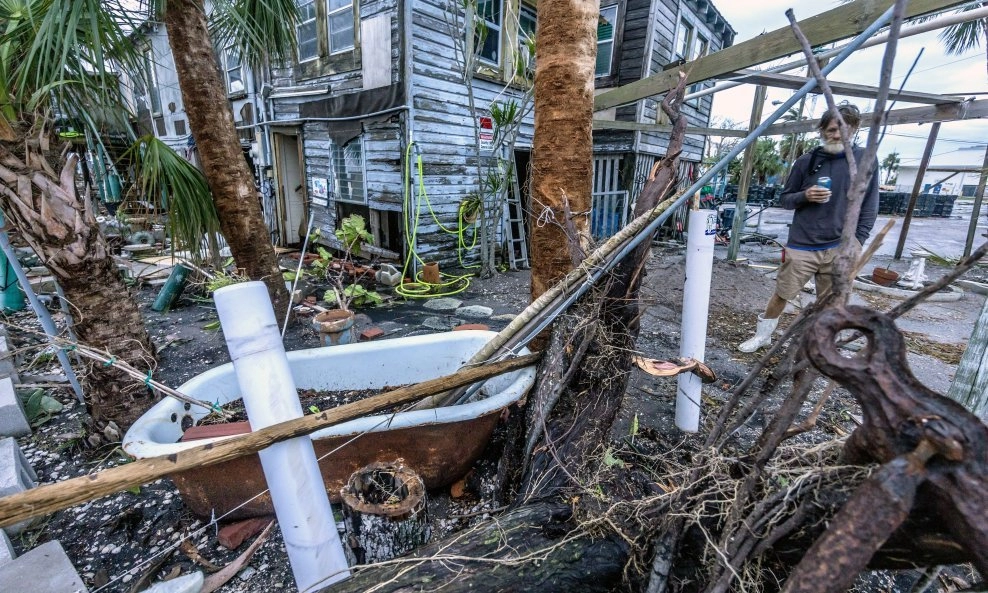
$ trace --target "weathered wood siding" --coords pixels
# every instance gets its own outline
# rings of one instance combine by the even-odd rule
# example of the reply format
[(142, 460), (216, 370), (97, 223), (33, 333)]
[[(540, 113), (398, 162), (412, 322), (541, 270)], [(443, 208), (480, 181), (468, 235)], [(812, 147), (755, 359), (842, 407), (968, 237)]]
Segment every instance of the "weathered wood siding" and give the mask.
[[(345, 124), (301, 117), (302, 106), (307, 103), (363, 90), (365, 85), (359, 63), (355, 69), (304, 77), (296, 64), (272, 70), (272, 81), (275, 88), (328, 87), (328, 92), (322, 95), (276, 98), (272, 100), (272, 118), (276, 124), (296, 126), (300, 128), (303, 146), (306, 186), (311, 197), (314, 178), (326, 178), (331, 189), (335, 175), (331, 157), (334, 141), (331, 135), (331, 128)], [(406, 116), (397, 110), (388, 117), (359, 122), (359, 132), (363, 138), (364, 182), (366, 188), (367, 204), (371, 209), (387, 211), (402, 211), (402, 159)], [(384, 15), (390, 22), (391, 83), (399, 84), (403, 75), (402, 64), (401, 3), (397, 0), (375, 0), (359, 4), (359, 20), (363, 21)], [(311, 205), (315, 216), (315, 226), (321, 228), (323, 235), (331, 237), (336, 223), (336, 206), (331, 192), (328, 206)], [(346, 126), (356, 126), (351, 121)], [(335, 114), (326, 114), (330, 119)]]
[[(411, 26), (413, 52), (412, 75), (413, 113), (412, 134), (417, 154), (422, 156), (423, 174), (429, 207), (422, 205), (417, 241), (417, 253), (421, 258), (458, 266), (457, 236), (447, 230), (456, 230), (458, 206), (461, 200), (479, 189), (479, 174), (475, 132), (479, 116), (488, 114), (491, 101), (522, 100), (524, 89), (478, 75), (472, 78), (475, 112), (471, 112), (467, 85), (463, 80), (461, 63), (453, 42), (452, 20), (446, 14), (448, 3), (438, 0), (415, 1)], [(517, 151), (531, 147), (532, 116), (530, 112), (525, 118), (516, 146)], [(481, 151), (481, 167), (490, 166), (492, 160), (490, 151)], [(471, 260), (477, 255), (475, 251), (464, 255)]]

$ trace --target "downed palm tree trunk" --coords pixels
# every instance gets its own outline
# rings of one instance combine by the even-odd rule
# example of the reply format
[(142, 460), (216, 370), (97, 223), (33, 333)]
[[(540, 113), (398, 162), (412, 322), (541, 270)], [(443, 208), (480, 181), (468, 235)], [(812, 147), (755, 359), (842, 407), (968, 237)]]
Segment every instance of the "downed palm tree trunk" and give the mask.
[(381, 593), (427, 590), (441, 590), (445, 592), (498, 593), (505, 591), (538, 591), (542, 593), (591, 593), (611, 591), (621, 582), (623, 569), (629, 557), (627, 546), (618, 538), (604, 534), (584, 534), (568, 537), (578, 526), (571, 507), (565, 504), (535, 503), (506, 513), (491, 521), (457, 533), (449, 539), (427, 545), (399, 561), (367, 568), (355, 567), (352, 578), (324, 590), (328, 593), (353, 593), (371, 590)]
[(348, 546), (353, 552), (356, 563), (367, 564), (389, 560), (425, 543), (430, 539), (431, 531), (428, 521), (426, 488), (420, 476), (402, 464), (401, 459), (393, 462), (375, 462), (353, 473), (342, 491), (344, 522)]

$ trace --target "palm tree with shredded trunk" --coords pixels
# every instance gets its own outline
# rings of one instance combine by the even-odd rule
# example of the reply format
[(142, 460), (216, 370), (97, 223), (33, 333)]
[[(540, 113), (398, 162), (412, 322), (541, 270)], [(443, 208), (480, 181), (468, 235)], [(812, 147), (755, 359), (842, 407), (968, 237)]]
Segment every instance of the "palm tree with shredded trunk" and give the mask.
[[(77, 180), (78, 151), (57, 132), (57, 121), (75, 121), (95, 143), (108, 132), (128, 129), (128, 116), (120, 91), (120, 78), (141, 79), (147, 75), (142, 57), (128, 35), (136, 23), (133, 6), (98, 0), (0, 0), (0, 207), (18, 237), (31, 246), (61, 285), (73, 314), (73, 328), (79, 341), (151, 375), (156, 356), (138, 308), (118, 272), (96, 220), (93, 199)], [(287, 305), (287, 296), (261, 216), (249, 171), (242, 157), (231, 114), (213, 54), (202, 2), (176, 0), (151, 4), (148, 9), (172, 23), (172, 44), (194, 135), (203, 157), (205, 176), (154, 138), (141, 138), (130, 153), (139, 159), (140, 185), (146, 195), (167, 195), (175, 237), (182, 234), (187, 244), (217, 228), (217, 217), (239, 266), (253, 278), (266, 280), (276, 305)], [(293, 0), (231, 0), (216, 3), (218, 37), (237, 45), (250, 63), (293, 55), (296, 8)], [(100, 431), (112, 421), (123, 431), (155, 401), (154, 393), (111, 366), (89, 362), (82, 372), (88, 410)]]

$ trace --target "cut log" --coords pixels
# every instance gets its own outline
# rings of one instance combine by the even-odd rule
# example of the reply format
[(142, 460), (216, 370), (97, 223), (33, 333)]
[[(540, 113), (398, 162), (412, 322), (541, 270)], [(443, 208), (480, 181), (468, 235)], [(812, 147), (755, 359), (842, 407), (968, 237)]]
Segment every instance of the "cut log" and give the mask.
[(371, 464), (353, 473), (342, 491), (344, 521), (348, 542), (357, 564), (369, 564), (388, 560), (401, 555), (427, 542), (432, 534), (428, 521), (426, 490), (422, 479), (417, 473), (405, 467), (400, 459), (393, 462), (379, 462)]

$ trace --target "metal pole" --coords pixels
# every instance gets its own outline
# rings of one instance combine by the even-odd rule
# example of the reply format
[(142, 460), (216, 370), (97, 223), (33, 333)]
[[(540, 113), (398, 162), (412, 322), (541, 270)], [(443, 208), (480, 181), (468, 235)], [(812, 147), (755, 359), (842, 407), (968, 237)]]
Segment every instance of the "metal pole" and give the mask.
[(988, 145), (986, 145), (986, 150), (978, 185), (975, 194), (975, 199), (970, 221), (963, 257), (967, 258), (971, 253), (978, 220), (983, 201), (985, 188), (988, 181)]
[(904, 246), (914, 210), (922, 184), (931, 156), (941, 124), (940, 122), (934, 122), (931, 127), (930, 133), (928, 139), (921, 161), (902, 225), (900, 229), (898, 241), (894, 257), (895, 261), (901, 259)]
[[(736, 261), (740, 242), (740, 237), (745, 225), (745, 208), (753, 170), (755, 153), (757, 146), (757, 140), (750, 143), (746, 148), (743, 157), (730, 240), (727, 257), (728, 261)], [(757, 85), (753, 101), (749, 127), (754, 128), (760, 123), (767, 89), (765, 85)]]
[[(6, 232), (0, 229), (0, 246), (26, 295), (31, 306), (38, 317), (46, 334), (50, 338), (55, 338), (58, 334), (53, 321), (48, 311), (31, 289), (30, 282), (17, 259)], [(57, 356), (62, 366), (68, 380), (80, 402), (85, 403), (84, 394), (64, 349), (53, 344)]]

